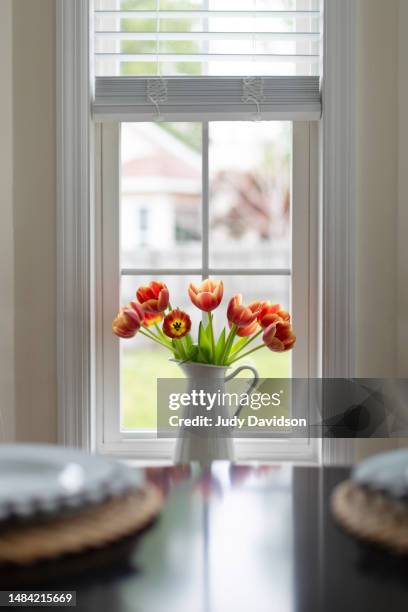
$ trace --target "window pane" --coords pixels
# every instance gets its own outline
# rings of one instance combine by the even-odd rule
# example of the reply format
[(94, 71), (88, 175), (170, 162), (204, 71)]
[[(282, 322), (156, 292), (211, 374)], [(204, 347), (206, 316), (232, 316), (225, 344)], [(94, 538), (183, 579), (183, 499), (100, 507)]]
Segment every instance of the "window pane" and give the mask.
[(290, 264), (290, 223), (292, 139), (292, 126), (290, 122), (214, 122), (209, 125), (210, 214), (210, 266), (225, 268), (244, 267), (251, 268), (288, 268)]
[(201, 262), (201, 123), (153, 123), (123, 123), (121, 134), (121, 265), (125, 268), (184, 268), (199, 267)]
[[(156, 386), (158, 377), (178, 378), (183, 376), (178, 366), (170, 361), (171, 353), (139, 334), (131, 340), (121, 340), (121, 426), (123, 430), (136, 429), (145, 429), (154, 430), (156, 426)], [(267, 300), (280, 304), (285, 308), (289, 308), (290, 294), (290, 277), (252, 276), (224, 277), (225, 288), (223, 302), (214, 313), (216, 334), (220, 332), (223, 326), (227, 324), (226, 313), (229, 300), (235, 293), (243, 293), (244, 304), (257, 300)], [(291, 353), (277, 354), (264, 348), (249, 356), (236, 365), (248, 364), (256, 367), (261, 377), (289, 378), (291, 371)], [(176, 277), (172, 276), (157, 279), (166, 283), (170, 291), (172, 307), (179, 307), (189, 313), (192, 320), (192, 336), (195, 341), (202, 312), (193, 306), (188, 296), (187, 289), (190, 282), (199, 283), (201, 278), (185, 276)], [(141, 277), (122, 277), (121, 303), (124, 304), (135, 298), (137, 288), (150, 282), (151, 278)], [(249, 376), (244, 371), (241, 376)]]
[[(134, 339), (120, 340), (121, 350), (121, 426), (122, 430), (137, 429), (145, 429), (152, 430), (156, 429), (156, 386), (158, 377), (178, 378), (183, 376), (178, 366), (170, 361), (172, 354), (165, 348), (158, 345), (138, 333)], [(200, 278), (187, 276), (154, 278), (167, 284), (170, 291), (170, 297), (173, 308), (178, 307), (188, 312), (193, 322), (193, 329), (197, 330), (202, 314), (192, 305), (187, 292), (189, 282), (200, 283)], [(137, 288), (148, 284), (152, 279), (151, 277), (122, 277), (121, 296), (121, 303), (124, 304), (135, 298)]]

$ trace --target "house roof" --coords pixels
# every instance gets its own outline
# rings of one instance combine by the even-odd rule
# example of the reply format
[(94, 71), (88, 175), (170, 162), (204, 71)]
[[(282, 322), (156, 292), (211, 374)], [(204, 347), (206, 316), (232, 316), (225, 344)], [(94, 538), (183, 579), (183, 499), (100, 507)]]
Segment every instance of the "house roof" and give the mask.
[(136, 177), (150, 178), (155, 177), (177, 179), (200, 179), (201, 173), (201, 156), (177, 138), (156, 124), (134, 123), (136, 124), (127, 124), (126, 129), (122, 131), (122, 175), (127, 178)]
[(184, 161), (176, 157), (163, 149), (159, 149), (155, 155), (147, 156), (129, 160), (123, 163), (122, 168), (122, 174), (126, 177), (154, 177), (159, 176), (163, 178), (168, 178), (195, 179), (200, 177), (200, 172), (195, 168)]

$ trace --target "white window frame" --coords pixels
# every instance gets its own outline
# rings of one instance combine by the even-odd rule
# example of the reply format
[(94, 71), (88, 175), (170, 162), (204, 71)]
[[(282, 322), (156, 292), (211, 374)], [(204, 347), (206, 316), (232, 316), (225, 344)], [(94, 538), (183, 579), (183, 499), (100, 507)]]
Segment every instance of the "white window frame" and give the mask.
[[(115, 449), (101, 449), (98, 440), (96, 409), (99, 390), (96, 385), (96, 373), (101, 366), (96, 345), (97, 338), (101, 336), (101, 320), (96, 317), (96, 303), (100, 273), (95, 264), (96, 237), (98, 184), (93, 185), (95, 134), (90, 112), (92, 80), (90, 72), (89, 7), (88, 0), (57, 0), (57, 230), (58, 250), (57, 273), (57, 336), (59, 437), (60, 443), (108, 452)], [(324, 40), (323, 119), (320, 123), (319, 168), (320, 177), (318, 238), (309, 244), (319, 245), (319, 268), (316, 312), (320, 310), (321, 336), (312, 325), (310, 338), (321, 346), (321, 374), (326, 377), (352, 376), (354, 372), (354, 327), (355, 323), (354, 288), (355, 251), (354, 247), (355, 207), (354, 180), (355, 52), (356, 0), (326, 0), (324, 14)], [(323, 444), (323, 462), (345, 462), (352, 460), (352, 448), (349, 442), (325, 440)], [(300, 459), (280, 452), (273, 459)]]
[[(143, 431), (121, 431), (119, 398), (120, 384), (120, 356), (117, 338), (111, 333), (111, 321), (119, 306), (121, 277), (123, 273), (120, 269), (120, 175), (120, 123), (106, 122), (95, 125), (96, 229), (96, 262), (98, 273), (96, 304), (97, 327), (102, 332), (96, 335), (96, 350), (100, 358), (100, 367), (96, 371), (96, 396), (97, 450), (102, 453), (117, 454), (137, 458), (171, 459), (175, 440), (157, 439), (155, 432)], [(233, 268), (220, 270), (209, 266), (208, 126), (208, 122), (203, 122), (202, 179), (203, 183), (202, 222), (202, 267), (193, 270), (145, 269), (125, 270), (126, 275), (159, 277), (163, 275), (186, 276), (199, 275), (205, 278), (213, 276), (286, 276), (292, 279), (292, 313), (297, 332), (297, 347), (293, 353), (292, 366), (294, 377), (305, 378), (317, 376), (317, 342), (312, 343), (317, 327), (317, 252), (312, 248), (316, 243), (318, 217), (317, 172), (318, 131), (316, 122), (293, 122), (292, 127), (292, 249), (291, 269), (263, 269)], [(317, 461), (319, 456), (319, 445), (316, 439), (298, 440), (285, 437), (281, 440), (235, 440), (235, 449), (237, 460), (261, 459), (265, 460), (282, 459)]]

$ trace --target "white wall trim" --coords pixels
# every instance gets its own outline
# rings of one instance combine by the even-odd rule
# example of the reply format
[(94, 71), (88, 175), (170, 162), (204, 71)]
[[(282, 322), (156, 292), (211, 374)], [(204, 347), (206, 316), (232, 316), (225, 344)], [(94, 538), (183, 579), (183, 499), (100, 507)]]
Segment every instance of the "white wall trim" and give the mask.
[(13, 173), (13, 154), (14, 150), (13, 137), (13, 37), (12, 27), (13, 17), (12, 0), (2, 1), (0, 8), (0, 80), (2, 84), (2, 93), (0, 103), (0, 128), (1, 132), (0, 161), (0, 213), (1, 217), (0, 232), (0, 311), (1, 315), (0, 326), (0, 344), (1, 348), (0, 361), (0, 443), (13, 442), (16, 437), (15, 371), (15, 339), (14, 258)]
[(61, 444), (90, 448), (92, 378), (91, 355), (91, 299), (91, 216), (92, 212), (90, 190), (90, 154), (91, 142), (90, 117), (89, 30), (89, 0), (57, 0), (56, 26), (57, 38), (57, 55), (56, 70), (57, 92), (57, 321), (58, 399), (58, 439)]
[[(356, 298), (355, 283), (356, 249), (355, 241), (356, 213), (355, 172), (356, 62), (356, 22), (357, 2), (353, 0), (324, 0), (324, 65), (322, 86), (323, 102), (323, 117), (321, 134), (322, 150), (322, 234), (322, 334), (323, 340), (322, 373), (323, 378), (355, 377), (355, 360), (356, 356), (355, 335), (356, 316), (355, 303)], [(323, 440), (323, 463), (351, 463), (354, 457), (352, 440), (338, 440)]]

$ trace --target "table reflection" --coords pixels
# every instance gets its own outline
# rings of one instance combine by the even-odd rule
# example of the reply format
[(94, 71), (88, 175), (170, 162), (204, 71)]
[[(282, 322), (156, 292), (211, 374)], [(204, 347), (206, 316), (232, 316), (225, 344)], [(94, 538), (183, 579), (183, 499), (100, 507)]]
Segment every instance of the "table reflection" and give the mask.
[[(271, 601), (279, 612), (289, 612), (293, 610), (293, 589), (294, 575), (293, 560), (292, 471), (289, 466), (242, 466), (216, 461), (211, 466), (201, 467), (193, 465), (187, 470), (179, 467), (163, 468), (160, 478), (157, 470), (151, 473), (156, 483), (169, 495), (166, 516), (172, 516), (172, 530), (166, 529), (166, 538), (161, 540), (161, 555), (163, 563), (170, 569), (178, 585), (179, 596), (171, 589), (177, 609), (187, 610), (186, 599), (191, 602), (191, 588), (194, 583), (195, 611), (200, 612), (233, 610), (237, 612), (250, 609), (256, 601), (256, 612), (271, 611)], [(177, 502), (183, 485), (191, 491), (189, 499), (191, 513), (187, 517)], [(187, 520), (191, 520), (194, 515), (195, 526), (200, 530), (187, 542), (183, 540)], [(184, 569), (184, 580), (175, 578), (181, 565)], [(138, 557), (148, 553), (146, 548)]]

